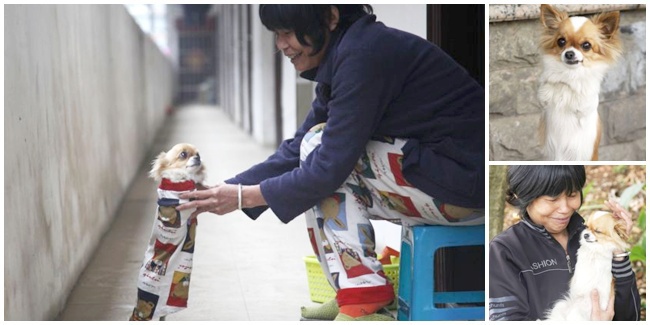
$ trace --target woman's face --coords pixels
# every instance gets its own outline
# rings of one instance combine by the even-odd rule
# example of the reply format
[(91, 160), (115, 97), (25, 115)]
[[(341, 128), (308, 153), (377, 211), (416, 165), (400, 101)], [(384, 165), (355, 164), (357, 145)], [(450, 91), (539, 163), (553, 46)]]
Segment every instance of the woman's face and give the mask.
[(568, 194), (564, 193), (556, 197), (542, 196), (535, 199), (526, 209), (532, 221), (536, 224), (543, 226), (549, 233), (554, 234), (560, 233), (566, 229), (572, 215), (581, 205), (581, 197), (578, 191)]
[[(302, 72), (315, 68), (319, 66), (325, 54), (325, 50), (329, 42), (330, 36), (328, 33), (326, 36), (325, 42), (320, 52), (315, 55), (311, 56), (314, 47), (302, 45), (298, 40), (294, 31), (281, 29), (275, 31), (276, 39), (276, 46), (285, 56), (289, 58), (297, 71)], [(331, 33), (337, 26), (339, 22), (339, 12), (337, 7), (333, 5), (330, 8), (331, 14), (329, 18), (328, 28)], [(307, 38), (307, 43), (311, 43), (311, 39)]]
[(313, 52), (313, 47), (300, 44), (294, 31), (288, 30), (278, 30), (275, 32), (276, 38), (276, 45), (279, 50), (282, 51), (285, 56), (289, 58), (297, 71), (301, 72), (318, 67), (324, 56), (325, 50), (322, 50), (317, 54), (313, 56), (309, 55)]

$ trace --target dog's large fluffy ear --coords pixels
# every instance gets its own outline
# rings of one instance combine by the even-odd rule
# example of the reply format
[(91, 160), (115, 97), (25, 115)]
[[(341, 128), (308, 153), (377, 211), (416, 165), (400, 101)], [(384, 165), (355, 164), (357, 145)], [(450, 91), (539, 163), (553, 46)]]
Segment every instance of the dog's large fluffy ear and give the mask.
[(602, 34), (609, 39), (614, 37), (618, 29), (619, 23), (620, 14), (617, 10), (613, 12), (608, 12), (599, 14), (593, 17), (592, 21), (598, 26)]
[(629, 237), (627, 232), (626, 225), (625, 221), (621, 219), (617, 219), (615, 224), (614, 229), (618, 236), (625, 241), (627, 241)]
[(555, 30), (559, 28), (560, 22), (568, 18), (568, 14), (566, 12), (562, 12), (557, 10), (550, 5), (546, 4), (542, 4), (540, 7), (540, 18), (542, 23), (544, 27)]
[(160, 181), (162, 177), (161, 175), (163, 167), (167, 165), (168, 163), (165, 157), (166, 157), (166, 153), (162, 151), (152, 163), (152, 168), (149, 173), (149, 177), (150, 177), (157, 181)]

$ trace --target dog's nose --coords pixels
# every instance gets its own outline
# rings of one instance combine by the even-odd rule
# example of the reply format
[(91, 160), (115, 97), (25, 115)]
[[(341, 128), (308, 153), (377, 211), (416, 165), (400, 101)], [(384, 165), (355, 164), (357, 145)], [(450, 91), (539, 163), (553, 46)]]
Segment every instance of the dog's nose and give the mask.
[(589, 239), (589, 237), (590, 237), (588, 233), (584, 233), (586, 234), (583, 234), (584, 239)]
[(573, 60), (575, 57), (575, 53), (572, 51), (567, 51), (565, 54), (565, 58), (568, 60)]

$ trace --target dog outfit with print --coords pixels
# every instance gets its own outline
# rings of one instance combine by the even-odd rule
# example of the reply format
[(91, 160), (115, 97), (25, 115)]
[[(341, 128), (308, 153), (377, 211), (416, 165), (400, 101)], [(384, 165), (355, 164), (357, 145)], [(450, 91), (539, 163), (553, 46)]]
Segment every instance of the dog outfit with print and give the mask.
[(138, 278), (138, 284), (137, 303), (129, 320), (149, 320), (167, 315), (181, 310), (187, 307), (195, 241), (197, 220), (190, 210), (177, 211), (175, 207), (189, 201), (178, 198), (180, 194), (196, 190), (196, 184), (192, 181), (174, 183), (167, 179), (162, 179), (158, 189), (158, 206), (150, 240)]

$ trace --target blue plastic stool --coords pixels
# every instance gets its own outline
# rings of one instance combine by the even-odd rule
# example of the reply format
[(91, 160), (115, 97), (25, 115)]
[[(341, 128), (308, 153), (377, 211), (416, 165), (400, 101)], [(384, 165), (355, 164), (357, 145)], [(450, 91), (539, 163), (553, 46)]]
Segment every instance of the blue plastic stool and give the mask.
[(485, 320), (485, 307), (481, 306), (446, 308), (437, 308), (434, 304), (459, 303), (485, 303), (485, 291), (434, 292), (434, 257), (437, 250), (444, 247), (473, 246), (485, 246), (484, 225), (459, 227), (445, 226), (430, 226), (403, 226), (400, 259), (398, 302), (398, 320)]

